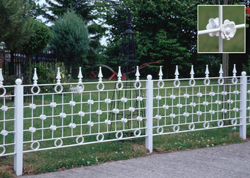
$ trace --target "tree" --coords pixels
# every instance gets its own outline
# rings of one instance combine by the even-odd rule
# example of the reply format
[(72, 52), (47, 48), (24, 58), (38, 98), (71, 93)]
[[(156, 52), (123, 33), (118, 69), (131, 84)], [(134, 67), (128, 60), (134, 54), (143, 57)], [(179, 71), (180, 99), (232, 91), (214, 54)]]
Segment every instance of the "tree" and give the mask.
[(32, 30), (33, 26), (33, 22), (32, 19), (29, 14), (33, 4), (31, 0), (21, 0), (11, 1), (1, 0), (0, 3), (0, 17), (3, 21), (0, 25), (0, 31), (4, 35), (0, 36), (0, 40), (4, 41), (4, 42), (9, 50), (11, 50), (11, 60), (9, 70), (9, 75), (14, 75), (14, 54), (17, 50), (21, 50), (24, 44), (28, 42), (30, 37), (33, 35)]
[[(62, 16), (66, 11), (69, 8), (74, 8), (76, 14), (79, 14), (84, 20), (85, 24), (87, 24), (89, 36), (89, 49), (88, 53), (86, 57), (88, 60), (90, 65), (100, 61), (102, 57), (102, 53), (103, 49), (100, 42), (101, 38), (104, 36), (107, 29), (107, 27), (103, 27), (101, 21), (97, 22), (96, 20), (103, 17), (100, 11), (100, 7), (98, 6), (102, 6), (104, 2), (85, 1), (81, 1), (83, 2), (81, 4), (79, 0), (46, 0), (47, 6), (46, 4), (43, 8), (43, 17), (47, 19), (47, 23), (48, 22), (54, 23), (58, 17)], [(79, 4), (76, 6), (77, 2)]]
[(52, 30), (53, 38), (50, 44), (51, 48), (54, 49), (58, 57), (58, 59), (69, 64), (70, 68), (70, 81), (72, 81), (72, 64), (78, 60), (82, 58), (83, 55), (87, 53), (89, 46), (88, 31), (86, 26), (81, 17), (71, 10), (69, 10), (55, 21), (55, 25), (53, 27), (52, 25)]
[[(164, 67), (165, 77), (168, 78), (168, 68), (171, 64), (172, 61), (183, 61), (182, 64), (182, 65), (186, 63), (185, 62), (183, 59), (187, 58), (191, 56), (191, 54), (192, 53), (188, 52), (187, 47), (182, 46), (179, 41), (178, 43), (177, 40), (178, 39), (169, 39), (167, 35), (167, 32), (163, 29), (161, 29), (156, 35), (154, 39), (152, 41), (153, 43), (149, 44), (154, 46), (154, 49), (149, 52), (149, 56), (156, 61), (161, 62), (165, 64)], [(142, 51), (145, 52), (147, 51)]]
[(44, 24), (33, 19), (32, 22), (33, 20), (34, 25), (32, 30), (34, 34), (24, 46), (23, 44), (23, 48), (22, 53), (23, 53), (28, 57), (29, 61), (29, 74), (30, 78), (29, 83), (31, 82), (32, 70), (31, 61), (34, 54), (44, 49), (50, 41), (52, 38), (52, 33), (50, 32), (50, 28)]
[[(124, 3), (130, 9), (133, 22), (132, 29), (135, 35), (135, 40), (137, 48), (137, 54), (139, 63), (143, 63), (151, 61), (155, 61), (164, 62), (165, 67), (164, 74), (166, 78), (168, 73), (174, 73), (172, 70), (176, 69), (172, 65), (180, 63), (184, 64), (182, 72), (189, 73), (186, 69), (190, 70), (190, 68), (185, 67), (185, 65), (190, 66), (193, 61), (197, 58), (196, 50), (197, 38), (197, 5), (201, 3), (200, 1), (196, 0), (181, 0), (183, 1), (175, 0), (170, 1), (164, 0), (125, 0)], [(109, 41), (110, 43), (115, 43), (121, 39), (120, 34), (124, 32), (125, 23), (122, 25), (117, 25), (117, 21), (125, 22), (127, 17), (123, 14), (116, 10), (118, 12), (107, 12), (107, 24), (113, 26), (110, 29), (112, 35)], [(208, 3), (208, 1), (203, 1), (202, 3)], [(115, 45), (111, 45), (112, 48)]]
[(20, 3), (18, 0), (18, 2), (14, 0), (0, 0), (0, 42), (4, 40), (2, 39), (9, 34), (9, 30), (11, 27), (19, 22), (19, 18), (21, 11), (20, 7)]

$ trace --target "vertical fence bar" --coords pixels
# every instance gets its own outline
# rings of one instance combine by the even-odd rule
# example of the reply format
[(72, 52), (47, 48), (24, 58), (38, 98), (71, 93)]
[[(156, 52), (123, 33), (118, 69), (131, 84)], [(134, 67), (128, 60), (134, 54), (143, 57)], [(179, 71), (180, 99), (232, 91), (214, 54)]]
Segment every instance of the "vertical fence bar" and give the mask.
[(153, 150), (153, 85), (152, 76), (150, 75), (148, 75), (147, 78), (148, 79), (146, 83), (146, 136), (147, 134), (145, 141), (145, 146), (149, 151), (151, 154)]
[(240, 124), (241, 124), (239, 132), (240, 132), (240, 136), (241, 138), (246, 139), (246, 111), (247, 105), (246, 107), (247, 101), (246, 103), (247, 97), (247, 79), (246, 72), (243, 71), (241, 74), (242, 74), (241, 81), (241, 88), (240, 86), (241, 91), (240, 100), (241, 100), (240, 102), (240, 106), (241, 110), (240, 115), (241, 119), (240, 120)]
[[(219, 6), (219, 27), (223, 26), (222, 25), (223, 19), (223, 12), (222, 7), (224, 6), (220, 5)], [(221, 36), (221, 34), (219, 31), (219, 52), (223, 52), (223, 40)]]
[(14, 152), (15, 150), (14, 161), (14, 170), (16, 171), (16, 175), (18, 176), (22, 175), (23, 171), (23, 85), (21, 85), (22, 81), (21, 79), (17, 79), (16, 81), (15, 92), (15, 102), (14, 100), (15, 106), (15, 111), (14, 115), (15, 119), (15, 141)]

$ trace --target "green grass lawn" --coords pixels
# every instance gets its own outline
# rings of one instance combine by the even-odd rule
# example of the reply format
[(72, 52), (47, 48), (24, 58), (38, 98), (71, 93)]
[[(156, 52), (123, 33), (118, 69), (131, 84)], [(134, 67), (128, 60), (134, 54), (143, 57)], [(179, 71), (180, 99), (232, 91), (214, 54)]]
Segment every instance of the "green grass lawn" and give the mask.
[[(129, 104), (125, 107), (121, 101), (115, 103), (111, 106), (112, 102), (107, 106), (106, 102), (97, 103), (99, 99), (103, 101), (107, 98), (112, 99), (114, 83), (109, 84), (105, 84), (105, 90), (100, 93), (96, 92), (96, 83), (85, 84), (85, 92), (81, 94), (69, 93), (50, 95), (51, 89), (48, 85), (40, 88), (47, 94), (30, 97), (25, 95), (24, 124), (24, 150), (29, 151), (32, 140), (39, 140), (52, 138), (52, 132), (49, 128), (52, 123), (58, 126), (57, 130), (53, 132), (53, 138), (68, 137), (67, 139), (63, 139), (63, 145), (68, 145), (75, 144), (76, 136), (80, 135), (84, 135), (84, 143), (96, 141), (96, 134), (100, 132), (112, 132), (104, 134), (105, 139), (110, 139), (106, 142), (102, 142), (97, 144), (91, 144), (47, 150), (24, 153), (24, 174), (34, 174), (46, 172), (56, 171), (106, 162), (132, 158), (147, 155), (148, 151), (145, 149), (144, 126), (144, 122), (139, 123), (136, 119), (136, 116), (128, 117), (128, 122), (124, 124), (120, 122), (121, 117), (130, 115), (128, 111), (122, 111), (123, 107), (127, 108), (136, 103), (135, 98), (136, 91), (121, 92), (116, 94), (117, 98), (124, 96), (128, 99)], [(211, 80), (212, 86), (201, 86), (203, 81), (197, 80), (194, 88), (188, 87), (188, 81), (181, 81), (181, 88), (176, 88), (172, 89), (172, 82), (165, 82), (166, 89), (157, 89), (156, 81), (154, 84), (154, 98), (158, 95), (162, 96), (161, 100), (154, 99), (154, 115), (163, 115), (160, 121), (154, 118), (154, 135), (158, 126), (164, 126), (164, 131), (165, 135), (154, 136), (154, 152), (168, 152), (206, 147), (210, 147), (232, 143), (237, 143), (245, 141), (238, 136), (238, 127), (234, 130), (230, 127), (197, 131), (192, 131), (181, 133), (169, 134), (172, 132), (173, 124), (180, 124), (180, 131), (188, 131), (188, 124), (192, 122), (200, 122), (201, 124), (195, 124), (196, 128), (203, 128), (202, 123), (205, 121), (211, 121), (210, 126), (217, 127), (217, 119), (222, 119), (223, 116), (221, 112), (222, 104), (217, 107), (215, 104), (206, 106), (197, 106), (193, 109), (189, 106), (189, 102), (202, 103), (205, 101), (211, 102), (211, 97), (213, 102), (218, 99), (222, 102), (222, 95), (212, 97), (204, 94), (212, 91), (221, 93), (223, 90), (222, 86), (216, 85), (216, 81)], [(14, 175), (13, 170), (13, 156), (0, 157), (0, 177), (10, 177)], [(120, 130), (127, 129), (124, 133), (124, 137), (128, 137), (132, 136), (134, 129), (140, 126), (142, 129), (142, 137), (132, 139), (117, 141), (112, 141), (115, 137), (115, 133)], [(227, 107), (239, 107), (239, 95), (231, 94), (235, 90), (240, 90), (239, 85), (237, 84), (228, 89), (230, 98), (237, 101)], [(108, 111), (115, 107), (119, 108), (122, 115), (118, 117), (108, 117), (112, 114)], [(39, 141), (41, 148), (53, 147), (54, 143), (54, 138), (53, 141)], [(217, 114), (212, 115), (208, 113), (198, 117), (196, 111), (208, 111), (213, 108)], [(6, 119), (13, 119), (13, 113), (14, 109), (9, 109), (6, 113)], [(44, 129), (36, 131), (32, 134), (28, 131), (29, 127), (41, 128), (42, 124)], [(8, 131), (13, 129), (13, 121), (9, 121), (5, 127)], [(54, 117), (49, 117), (44, 121), (38, 118), (42, 113), (48, 116), (54, 115)], [(90, 127), (86, 124), (91, 116), (91, 121), (95, 123), (90, 132)], [(7, 143), (13, 142), (13, 134), (9, 134), (6, 138)], [(104, 122), (107, 118), (111, 118), (112, 123), (108, 128)], [(177, 96), (187, 93), (186, 92), (190, 94), (190, 98), (185, 99)], [(57, 105), (53, 112), (49, 105), (53, 100)], [(33, 110), (28, 107), (31, 102), (36, 103), (37, 108)], [(100, 108), (104, 113), (98, 117), (94, 112)], [(77, 114), (81, 110), (85, 111), (85, 116), (81, 119)], [(95, 101), (90, 110), (89, 104), (86, 102), (91, 98)], [(73, 122), (77, 124), (75, 129), (68, 128), (68, 124)], [(69, 115), (62, 120), (59, 115), (62, 111)], [(239, 117), (239, 113), (230, 112), (230, 118)], [(141, 109), (137, 113), (143, 115), (144, 109), (141, 101)], [(181, 114), (189, 111), (190, 115), (187, 119)], [(72, 108), (68, 103), (73, 100), (77, 104)], [(171, 107), (167, 110), (162, 108), (163, 103)], [(174, 93), (177, 97), (172, 101), (169, 96)], [(145, 102), (145, 89), (140, 90)], [(183, 107), (179, 109), (175, 106), (179, 103), (183, 103)], [(176, 117), (172, 119), (168, 115), (172, 113), (176, 113)], [(6, 105), (13, 106), (13, 101), (6, 101)], [(13, 145), (5, 148), (11, 152), (13, 149)], [(202, 97), (197, 97), (198, 92), (204, 93)], [(145, 88), (145, 83), (146, 82), (142, 82), (142, 88)], [(0, 143), (3, 143), (3, 137), (0, 137)], [(225, 121), (225, 124), (232, 124)], [(0, 111), (0, 116), (4, 114)], [(0, 128), (4, 125), (1, 123)], [(161, 108), (157, 108), (158, 104)], [(164, 97), (167, 93), (167, 98)], [(47, 106), (42, 107), (42, 104)]]

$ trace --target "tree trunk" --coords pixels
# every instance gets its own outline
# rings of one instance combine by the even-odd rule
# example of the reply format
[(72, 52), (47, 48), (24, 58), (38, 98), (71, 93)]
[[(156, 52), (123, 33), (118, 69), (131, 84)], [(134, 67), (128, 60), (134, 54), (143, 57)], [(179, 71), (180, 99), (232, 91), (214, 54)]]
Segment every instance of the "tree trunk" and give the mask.
[(29, 80), (30, 81), (28, 81), (30, 85), (32, 81), (32, 56), (30, 55), (28, 55), (29, 65), (29, 75), (28, 73), (29, 77), (28, 76)]
[(72, 62), (70, 60), (70, 83), (72, 83)]
[(164, 66), (163, 71), (162, 70), (164, 77), (164, 79), (168, 79), (169, 75), (168, 76), (169, 71), (170, 70), (168, 70), (171, 64), (171, 60), (170, 59), (166, 57), (164, 60), (164, 64), (165, 62)]
[(11, 57), (11, 59), (9, 65), (9, 75), (14, 75), (14, 53), (16, 53), (12, 50), (10, 51)]

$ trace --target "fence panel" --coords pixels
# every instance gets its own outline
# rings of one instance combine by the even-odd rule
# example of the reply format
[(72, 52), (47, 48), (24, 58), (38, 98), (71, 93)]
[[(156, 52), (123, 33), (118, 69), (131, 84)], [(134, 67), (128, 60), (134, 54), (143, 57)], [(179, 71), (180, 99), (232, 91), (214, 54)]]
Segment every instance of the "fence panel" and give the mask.
[(246, 125), (250, 125), (250, 78), (248, 75), (247, 80), (247, 90), (246, 103), (247, 101), (246, 106)]
[(145, 99), (145, 81), (103, 82), (99, 76), (99, 82), (95, 82), (81, 83), (81, 76), (78, 83), (60, 83), (60, 71), (57, 77), (57, 84), (51, 84), (47, 85), (41, 84), (37, 84), (37, 75), (34, 76), (35, 80), (33, 85), (24, 85), (26, 93), (24, 96), (25, 103), (24, 108), (24, 152), (30, 152), (34, 151), (81, 145), (100, 142), (145, 137), (145, 114), (145, 106), (142, 105)]
[(15, 153), (14, 149), (15, 143), (14, 137), (15, 135), (15, 127), (14, 129), (15, 119), (14, 114), (15, 106), (13, 101), (15, 96), (14, 91), (15, 86), (14, 85), (10, 86), (3, 86), (3, 82), (2, 69), (0, 69), (0, 156), (14, 155)]
[[(176, 70), (176, 78), (172, 80), (162, 80), (162, 78), (154, 82), (154, 125), (153, 127), (154, 135), (169, 134), (180, 132), (186, 132), (227, 127), (238, 126), (240, 125), (240, 94), (241, 94), (239, 78), (235, 75), (232, 77), (222, 77), (222, 67), (220, 71), (220, 77), (209, 78), (208, 76), (209, 72), (207, 67), (205, 78), (193, 78), (194, 73), (192, 66), (190, 79), (178, 79), (178, 67)], [(162, 74), (161, 70), (159, 74)]]

